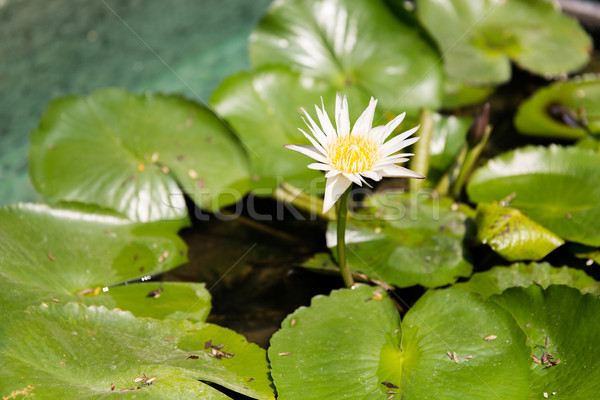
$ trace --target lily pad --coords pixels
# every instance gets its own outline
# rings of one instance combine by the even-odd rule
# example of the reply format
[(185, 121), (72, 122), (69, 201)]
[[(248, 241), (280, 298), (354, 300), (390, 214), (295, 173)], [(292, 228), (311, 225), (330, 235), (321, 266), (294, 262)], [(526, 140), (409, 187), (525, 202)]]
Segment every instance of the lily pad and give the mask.
[[(333, 292), (328, 297), (316, 296), (309, 307), (302, 307), (285, 319), (280, 330), (274, 335), (268, 352), (272, 370), (272, 377), (280, 399), (323, 399), (327, 398), (374, 399), (389, 397), (390, 393), (404, 399), (482, 399), (492, 392), (500, 398), (525, 398), (528, 392), (529, 350), (525, 345), (525, 336), (508, 312), (493, 303), (485, 303), (473, 294), (458, 290), (446, 290), (426, 294), (407, 314), (401, 326), (398, 312), (393, 303), (382, 290), (366, 286), (360, 286), (353, 290), (345, 289)], [(483, 339), (493, 333), (499, 338), (495, 342)]]
[[(466, 277), (470, 275), (472, 268), (467, 250), (463, 245), (468, 231), (468, 218), (463, 212), (453, 209), (452, 200), (445, 198), (438, 198), (434, 193), (404, 194), (397, 192), (389, 192), (370, 197), (367, 204), (372, 205), (369, 209), (355, 213), (348, 222), (346, 233), (347, 255), (349, 265), (352, 271), (360, 272), (372, 279), (379, 280), (400, 287), (407, 287), (419, 284), (426, 287), (436, 287), (455, 282), (460, 277)], [(333, 254), (337, 255), (336, 224), (330, 223), (327, 235), (327, 244)]]
[(453, 286), (459, 288), (477, 293), (485, 298), (495, 294), (499, 294), (511, 287), (528, 287), (535, 284), (545, 288), (551, 285), (567, 285), (578, 289), (583, 293), (591, 293), (596, 295), (600, 295), (600, 290), (597, 282), (583, 271), (565, 266), (561, 267), (554, 267), (547, 263), (515, 263), (508, 267), (502, 266), (497, 266), (487, 271), (475, 274), (466, 282), (456, 284)]
[(3, 361), (3, 372), (0, 376), (0, 386), (4, 397), (21, 394), (26, 391), (28, 395), (43, 398), (104, 398), (114, 392), (133, 391), (128, 397), (155, 399), (176, 399), (191, 397), (218, 399), (228, 398), (204, 382), (209, 382), (257, 399), (274, 399), (268, 375), (268, 367), (264, 350), (229, 330), (205, 323), (191, 323), (186, 321), (138, 319), (128, 312), (72, 303), (64, 305), (52, 304), (33, 307), (15, 314), (0, 326), (0, 356)]
[(600, 245), (600, 200), (600, 154), (591, 151), (577, 148), (552, 145), (548, 148), (531, 146), (506, 153), (493, 159), (474, 173), (466, 188), (472, 202), (490, 202), (510, 199), (510, 206), (525, 212), (530, 218), (566, 240), (593, 246)]
[(600, 133), (600, 77), (596, 75), (585, 75), (566, 82), (558, 82), (538, 90), (535, 94), (520, 105), (515, 120), (515, 125), (520, 132), (528, 135), (567, 139), (577, 139), (585, 137), (588, 133)]
[(473, 1), (467, 0), (418, 0), (417, 5), (417, 17), (438, 45), (444, 59), (444, 69), (450, 79), (472, 85), (486, 85), (503, 83), (509, 80), (511, 75), (510, 61), (514, 62), (520, 67), (531, 72), (549, 77), (557, 77), (582, 68), (588, 61), (592, 46), (591, 40), (576, 20), (562, 14), (552, 1), (540, 0), (508, 0), (504, 1), (488, 0)]
[(441, 105), (442, 89), (442, 77), (437, 52), (423, 39), (418, 31), (396, 19), (390, 9), (381, 0), (285, 0), (274, 2), (263, 19), (250, 37), (250, 60), (254, 67), (277, 64), (287, 65), (304, 75), (324, 80), (333, 91), (360, 90), (379, 99), (382, 106), (395, 112), (415, 112), (422, 107), (437, 109)]
[(31, 179), (37, 190), (51, 202), (66, 201), (88, 203), (115, 210), (137, 221), (151, 221), (163, 219), (179, 219), (188, 215), (183, 195), (188, 194), (200, 208), (213, 210), (234, 203), (246, 193), (249, 181), (247, 156), (234, 134), (208, 109), (181, 97), (157, 95), (136, 96), (119, 89), (103, 89), (95, 92), (87, 97), (72, 96), (53, 101), (42, 118), (38, 129), (32, 133), (29, 162)]
[[(311, 144), (297, 128), (305, 129), (301, 110), (303, 106), (315, 119), (314, 104), (321, 105), (321, 97), (330, 116), (334, 116), (335, 91), (317, 79), (304, 78), (284, 67), (262, 69), (249, 73), (240, 73), (225, 80), (213, 94), (211, 102), (216, 111), (234, 128), (247, 148), (253, 171), (253, 187), (263, 189), (276, 188), (283, 180), (301, 188), (311, 188), (310, 193), (318, 193), (317, 186), (324, 186), (323, 172), (308, 169), (307, 157), (282, 147), (287, 144)], [(353, 100), (349, 104), (352, 117), (357, 118), (369, 102), (369, 96), (355, 90), (347, 95)]]
[(0, 272), (2, 289), (0, 293), (0, 307), (2, 314), (8, 310), (22, 309), (35, 302), (48, 301), (52, 298), (65, 301), (72, 300), (70, 296), (85, 291), (91, 291), (142, 277), (161, 273), (185, 262), (187, 250), (185, 244), (176, 234), (181, 225), (181, 221), (162, 221), (145, 224), (133, 222), (126, 218), (85, 206), (53, 207), (41, 204), (20, 204), (0, 209)]
[(469, 86), (459, 82), (446, 79), (444, 83), (444, 94), (442, 108), (445, 109), (454, 109), (474, 105), (482, 102), (492, 94), (495, 90), (495, 86)]
[(508, 290), (501, 295), (491, 297), (490, 301), (495, 302), (510, 312), (527, 335), (527, 343), (530, 348), (532, 357), (530, 378), (531, 390), (530, 398), (566, 398), (574, 400), (594, 398), (600, 390), (600, 330), (596, 322), (600, 314), (600, 300), (592, 294), (583, 295), (576, 289), (563, 286), (551, 286), (544, 290), (537, 286), (532, 286), (527, 289), (516, 288)]
[(512, 208), (503, 207), (495, 204), (479, 203), (476, 220), (477, 228), (477, 238), (481, 243), (490, 245), (493, 250), (509, 261), (526, 260), (540, 260), (565, 242), (562, 239), (542, 226), (533, 221), (520, 211)]

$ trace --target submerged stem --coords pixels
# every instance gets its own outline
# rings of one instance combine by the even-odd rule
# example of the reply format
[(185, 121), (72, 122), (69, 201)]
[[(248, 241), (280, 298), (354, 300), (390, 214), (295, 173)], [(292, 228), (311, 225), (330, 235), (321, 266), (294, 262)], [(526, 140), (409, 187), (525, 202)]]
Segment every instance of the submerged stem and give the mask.
[(342, 277), (347, 288), (350, 288), (355, 284), (347, 262), (346, 255), (346, 250), (345, 235), (347, 215), (347, 208), (348, 198), (353, 186), (350, 186), (339, 199), (338, 204), (337, 227), (337, 239), (338, 261)]

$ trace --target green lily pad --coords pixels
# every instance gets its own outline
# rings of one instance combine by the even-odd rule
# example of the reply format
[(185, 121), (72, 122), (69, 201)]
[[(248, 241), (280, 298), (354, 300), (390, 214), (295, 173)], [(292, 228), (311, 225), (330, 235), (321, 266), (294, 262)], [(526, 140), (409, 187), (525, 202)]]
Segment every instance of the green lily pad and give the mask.
[[(217, 399), (229, 398), (206, 384), (210, 382), (257, 399), (274, 399), (268, 375), (268, 367), (264, 350), (229, 330), (205, 323), (191, 323), (186, 321), (139, 319), (127, 312), (73, 303), (64, 305), (52, 303), (17, 312), (0, 326), (0, 356), (3, 361), (3, 372), (0, 376), (1, 394), (6, 397), (25, 391), (36, 398), (104, 398), (113, 392), (130, 389), (135, 392), (126, 394), (128, 398), (171, 399), (194, 397)], [(225, 345), (217, 350), (227, 355), (216, 357), (219, 353), (210, 354), (220, 345)]]
[[(592, 294), (582, 295), (578, 290), (564, 286), (551, 286), (545, 290), (536, 286), (532, 286), (527, 289), (516, 288), (508, 290), (501, 295), (491, 297), (490, 301), (494, 302), (509, 310), (527, 335), (527, 343), (531, 350), (531, 355), (537, 358), (539, 364), (532, 357), (530, 381), (531, 387), (530, 399), (545, 398), (580, 400), (594, 398), (600, 390), (600, 330), (596, 322), (600, 314), (600, 300)], [(544, 362), (545, 357), (550, 363)]]
[(488, 271), (474, 274), (467, 282), (458, 283), (453, 286), (459, 288), (477, 293), (485, 298), (495, 294), (499, 294), (511, 287), (528, 287), (533, 284), (546, 288), (551, 285), (567, 285), (578, 289), (583, 293), (591, 293), (596, 295), (600, 295), (600, 290), (597, 282), (583, 271), (565, 266), (560, 268), (551, 266), (549, 263), (515, 263), (508, 267), (502, 266), (494, 267)]
[[(535, 94), (520, 105), (515, 120), (516, 127), (522, 133), (535, 136), (569, 139), (577, 139), (585, 137), (589, 132), (600, 133), (600, 77), (596, 75), (585, 75), (566, 82), (558, 82), (538, 90)], [(587, 124), (587, 129), (580, 125)]]
[[(468, 229), (468, 218), (463, 212), (453, 209), (452, 200), (445, 198), (440, 199), (431, 193), (423, 193), (416, 195), (389, 192), (370, 197), (368, 202), (371, 206), (368, 210), (357, 212), (348, 222), (346, 233), (347, 255), (349, 265), (352, 271), (360, 272), (372, 279), (379, 280), (400, 287), (407, 287), (419, 284), (426, 287), (436, 287), (455, 282), (460, 277), (466, 277), (471, 274), (472, 268), (467, 251), (463, 245)], [(333, 254), (337, 255), (336, 225), (333, 221), (329, 226), (327, 237), (327, 244)]]
[(234, 203), (246, 193), (249, 181), (247, 156), (233, 133), (208, 109), (181, 97), (157, 95), (134, 96), (120, 89), (103, 89), (95, 92), (87, 97), (72, 96), (53, 101), (42, 118), (38, 129), (32, 133), (29, 162), (31, 179), (37, 190), (51, 202), (66, 201), (89, 203), (115, 210), (137, 221), (150, 221), (162, 219), (180, 219), (187, 215), (183, 193), (188, 194), (200, 208), (213, 210)]
[(378, 98), (383, 108), (399, 113), (404, 111), (415, 112), (422, 107), (437, 109), (441, 105), (442, 89), (442, 79), (437, 52), (423, 39), (418, 31), (396, 19), (390, 9), (380, 0), (285, 0), (274, 2), (263, 19), (250, 37), (250, 60), (254, 67), (277, 64), (287, 65), (307, 76), (323, 79), (333, 89), (344, 93), (353, 88)]
[[(360, 286), (352, 290), (346, 289), (332, 292), (328, 297), (316, 296), (309, 307), (302, 307), (286, 318), (282, 324), (282, 329), (273, 336), (268, 353), (272, 369), (272, 375), (279, 399), (327, 399), (331, 398), (362, 399), (386, 398), (392, 393), (403, 399), (481, 399), (491, 392), (504, 399), (525, 398), (528, 392), (529, 350), (525, 345), (525, 336), (508, 312), (493, 303), (485, 303), (473, 294), (458, 290), (447, 290), (428, 293), (408, 312), (401, 326), (398, 312), (393, 303), (382, 290), (366, 286)], [(491, 341), (483, 340), (490, 334), (496, 334), (499, 340)]]
[(185, 244), (176, 234), (181, 225), (181, 221), (161, 221), (145, 224), (133, 222), (121, 216), (84, 206), (52, 207), (41, 204), (21, 204), (0, 209), (0, 280), (2, 287), (0, 294), (0, 312), (24, 308), (28, 305), (40, 301), (48, 301), (52, 298), (65, 301), (71, 300), (71, 296), (86, 290), (91, 291), (146, 276), (161, 273), (185, 262), (187, 250)]
[(496, 252), (509, 261), (526, 260), (540, 260), (565, 242), (562, 239), (542, 226), (533, 221), (520, 211), (512, 208), (508, 208), (493, 204), (480, 203), (477, 208), (476, 222), (477, 226), (477, 238), (482, 244), (487, 244)]
[[(216, 111), (234, 128), (248, 150), (253, 172), (253, 186), (261, 189), (277, 187), (284, 180), (300, 188), (312, 188), (311, 193), (319, 193), (316, 187), (325, 186), (323, 172), (307, 169), (310, 160), (303, 155), (289, 150), (282, 146), (289, 144), (311, 144), (297, 128), (306, 129), (302, 116), (301, 107), (305, 108), (315, 119), (314, 104), (321, 105), (321, 96), (330, 117), (334, 117), (335, 91), (319, 80), (304, 78), (284, 67), (262, 69), (249, 73), (240, 73), (225, 80), (214, 93), (211, 99), (211, 103)], [(354, 90), (348, 94), (351, 119), (357, 118), (369, 102), (369, 96)]]
[(553, 145), (547, 148), (531, 146), (503, 154), (491, 160), (473, 174), (466, 188), (471, 201), (489, 203), (509, 198), (511, 206), (524, 212), (532, 219), (566, 240), (593, 246), (600, 246), (600, 224), (596, 223), (600, 219), (600, 155), (592, 151), (569, 147), (562, 147)]
[(509, 80), (511, 73), (510, 61), (515, 62), (518, 66), (531, 72), (549, 77), (556, 77), (582, 68), (588, 61), (592, 46), (591, 39), (575, 20), (562, 14), (553, 2), (542, 0), (508, 0), (504, 1), (488, 0), (477, 1), (461, 0), (418, 0), (417, 5), (417, 17), (438, 45), (444, 59), (444, 69), (450, 79), (473, 85), (498, 84)]
[(445, 109), (454, 109), (473, 105), (481, 103), (495, 91), (495, 86), (468, 86), (459, 82), (446, 79), (444, 83), (444, 94), (442, 108)]
[(466, 117), (445, 116), (436, 113), (433, 114), (434, 128), (433, 135), (430, 144), (430, 150), (429, 169), (426, 178), (428, 182), (435, 184), (452, 165), (462, 148), (465, 144), (467, 131), (472, 121), (472, 118)]

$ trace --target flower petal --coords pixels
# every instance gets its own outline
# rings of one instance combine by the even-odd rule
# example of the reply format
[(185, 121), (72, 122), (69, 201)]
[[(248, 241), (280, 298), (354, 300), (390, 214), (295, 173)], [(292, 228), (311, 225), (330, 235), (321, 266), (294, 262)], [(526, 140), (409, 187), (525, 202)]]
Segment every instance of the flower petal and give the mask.
[(285, 145), (284, 147), (294, 151), (298, 152), (314, 159), (324, 164), (328, 164), (328, 161), (326, 157), (319, 153), (317, 149), (311, 145)]
[(339, 174), (331, 178), (327, 179), (325, 190), (324, 202), (323, 207), (323, 214), (327, 213), (344, 192), (345, 192), (352, 183), (351, 181), (347, 179), (343, 174)]
[(411, 170), (397, 165), (387, 166), (378, 168), (376, 172), (380, 174), (384, 177), (402, 177), (422, 179), (425, 177)]
[(351, 135), (358, 135), (363, 136), (367, 134), (371, 131), (374, 115), (375, 109), (377, 104), (377, 100), (371, 97), (369, 105), (361, 115), (358, 119), (354, 125), (352, 130)]
[(404, 111), (403, 113), (397, 116), (391, 121), (387, 123), (384, 127), (385, 131), (381, 136), (379, 139), (379, 143), (383, 143), (390, 135), (400, 124), (404, 119), (406, 114)]
[(415, 155), (412, 153), (397, 153), (399, 154), (394, 154), (380, 159), (373, 165), (373, 169), (384, 166), (389, 165), (391, 165), (408, 161), (407, 157)]
[(336, 100), (335, 115), (337, 130), (338, 137), (347, 136), (350, 132), (350, 126), (348, 106), (346, 96), (342, 97), (339, 91), (336, 96)]
[(362, 182), (359, 175), (358, 174), (348, 173), (342, 172), (342, 173), (346, 178), (360, 186), (362, 186)]
[(327, 113), (323, 102), (323, 98), (321, 96), (322, 105), (322, 109), (319, 109), (315, 104), (316, 113), (317, 111), (317, 116), (324, 131), (329, 141), (335, 139), (337, 135), (335, 130)]
[(395, 153), (402, 149), (411, 145), (420, 139), (420, 137), (417, 137), (406, 139), (395, 141), (396, 137), (383, 144), (380, 151), (383, 157), (386, 157)]
[(310, 129), (316, 139), (324, 146), (326, 145), (328, 141), (327, 136), (323, 132), (321, 129), (315, 122), (304, 108), (301, 108), (301, 109), (305, 115), (309, 122), (308, 124), (304, 118), (303, 119), (306, 124)]
[(361, 175), (367, 178), (371, 179), (375, 181), (380, 181), (382, 178), (383, 177), (376, 172), (374, 171), (363, 171), (365, 172), (361, 172)]
[(328, 156), (327, 152), (321, 144), (311, 136), (306, 133), (305, 131), (300, 128), (298, 128), (301, 132), (320, 153), (327, 157)]
[(325, 171), (329, 171), (333, 168), (331, 166), (327, 164), (317, 163), (312, 163), (308, 165), (308, 167), (309, 169)]
[(342, 173), (341, 171), (332, 168), (332, 169), (328, 171), (325, 175), (325, 178), (329, 179), (329, 178), (333, 177)]

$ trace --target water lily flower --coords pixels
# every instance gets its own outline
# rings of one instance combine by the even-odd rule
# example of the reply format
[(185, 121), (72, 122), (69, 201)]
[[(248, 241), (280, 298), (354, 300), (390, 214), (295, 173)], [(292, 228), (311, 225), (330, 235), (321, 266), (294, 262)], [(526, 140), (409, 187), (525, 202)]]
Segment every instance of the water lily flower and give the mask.
[(402, 149), (416, 142), (420, 137), (409, 138), (420, 126), (415, 127), (396, 136), (386, 142), (386, 140), (404, 119), (405, 113), (399, 115), (385, 125), (372, 127), (377, 100), (372, 97), (368, 106), (350, 130), (349, 112), (347, 99), (338, 93), (336, 97), (335, 114), (336, 130), (333, 126), (322, 102), (322, 108), (315, 106), (320, 128), (306, 110), (302, 109), (306, 117), (304, 121), (311, 132), (312, 136), (299, 129), (312, 145), (288, 145), (284, 147), (311, 157), (318, 162), (310, 164), (308, 168), (325, 171), (326, 183), (323, 210), (323, 214), (329, 210), (353, 182), (361, 187), (363, 183), (370, 186), (364, 179), (366, 178), (378, 181), (385, 177), (425, 178), (423, 176), (396, 164), (406, 162), (413, 153), (397, 153)]

